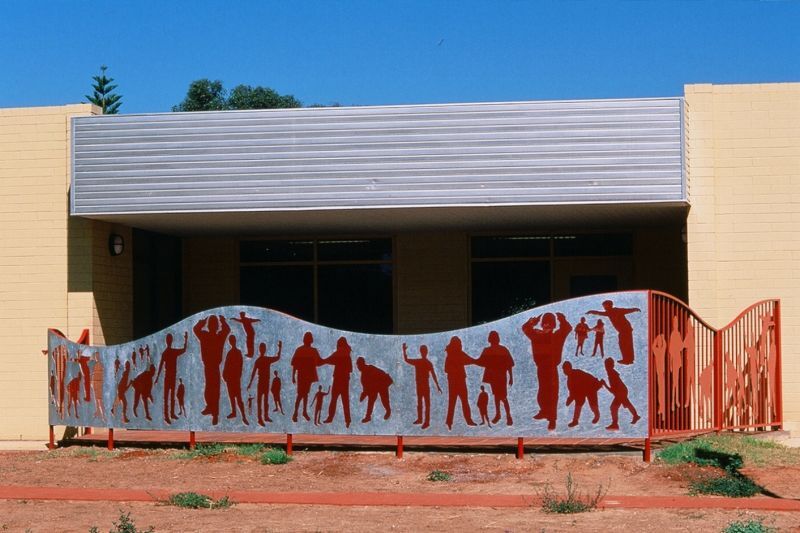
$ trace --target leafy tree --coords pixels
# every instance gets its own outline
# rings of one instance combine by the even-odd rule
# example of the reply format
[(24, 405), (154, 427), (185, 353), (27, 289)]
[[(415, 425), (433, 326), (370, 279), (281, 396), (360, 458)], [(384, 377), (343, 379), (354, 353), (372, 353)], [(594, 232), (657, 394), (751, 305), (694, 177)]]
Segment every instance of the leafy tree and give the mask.
[(192, 82), (183, 101), (179, 104), (173, 107), (173, 111), (207, 111), (231, 109), (239, 110), (244, 109), (264, 109), (301, 107), (301, 102), (291, 95), (281, 95), (271, 88), (259, 86), (238, 85), (228, 94), (220, 80), (211, 81), (207, 79), (201, 79)]
[(113, 83), (114, 79), (106, 76), (107, 65), (101, 65), (101, 74), (93, 77), (94, 82), (92, 86), (93, 90), (93, 95), (85, 95), (87, 101), (102, 108), (103, 114), (117, 114), (121, 105), (122, 96), (112, 92), (118, 87)]

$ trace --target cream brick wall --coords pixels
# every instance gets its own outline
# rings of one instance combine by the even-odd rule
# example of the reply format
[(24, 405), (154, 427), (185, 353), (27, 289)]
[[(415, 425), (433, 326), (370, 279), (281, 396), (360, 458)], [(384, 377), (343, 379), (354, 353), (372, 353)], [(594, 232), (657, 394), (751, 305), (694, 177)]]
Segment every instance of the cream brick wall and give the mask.
[(686, 85), (685, 90), (686, 120), (686, 160), (691, 208), (687, 223), (688, 253), (689, 303), (715, 326), (723, 326), (748, 305), (762, 298), (779, 297), (782, 301), (782, 322), (784, 414), (788, 429), (800, 430), (800, 83), (725, 85)]

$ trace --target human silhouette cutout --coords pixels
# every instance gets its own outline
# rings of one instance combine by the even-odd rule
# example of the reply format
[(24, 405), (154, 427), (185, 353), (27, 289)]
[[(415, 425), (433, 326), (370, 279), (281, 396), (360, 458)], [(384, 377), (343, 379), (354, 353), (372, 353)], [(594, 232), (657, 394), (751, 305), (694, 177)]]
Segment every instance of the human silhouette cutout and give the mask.
[(585, 317), (581, 317), (580, 321), (576, 325), (574, 329), (576, 341), (576, 346), (574, 356), (584, 355), (583, 347), (586, 340), (591, 329), (587, 323)]
[(321, 414), (323, 408), (324, 398), (330, 391), (330, 387), (328, 390), (323, 392), (322, 386), (320, 385), (312, 401), (312, 407), (314, 411), (314, 425), (320, 425)]
[(233, 419), (237, 417), (237, 406), (241, 413), (242, 422), (246, 425), (250, 425), (247, 419), (242, 395), (241, 386), (243, 367), (243, 360), (242, 353), (238, 348), (236, 344), (236, 337), (231, 334), (228, 338), (230, 348), (226, 357), (222, 373), (222, 377), (226, 385), (231, 411), (227, 417), (229, 419)]
[(177, 389), (177, 394), (176, 394), (178, 402), (179, 410), (179, 415), (184, 417), (186, 413), (185, 408), (184, 402), (185, 398), (185, 387), (183, 381), (179, 377), (179, 383)]
[(68, 402), (67, 407), (67, 414), (68, 416), (72, 408), (75, 418), (79, 418), (78, 405), (80, 398), (80, 387), (82, 376), (80, 372), (68, 382), (67, 387)]
[(488, 410), (489, 396), (485, 389), (483, 385), (480, 386), (480, 391), (477, 398), (477, 405), (481, 419), (480, 425), (487, 425), (491, 428), (491, 423), (489, 419)]
[(568, 396), (566, 402), (567, 407), (574, 402), (573, 419), (567, 426), (574, 427), (579, 424), (581, 412), (584, 404), (588, 401), (589, 406), (594, 416), (592, 420), (592, 424), (596, 424), (600, 418), (600, 414), (598, 404), (598, 392), (602, 387), (602, 382), (594, 376), (585, 371), (573, 368), (571, 363), (567, 361), (562, 364), (562, 369), (566, 377)]
[[(122, 406), (122, 420), (125, 424), (129, 422), (127, 415), (127, 401), (126, 394), (130, 384), (131, 361), (126, 361), (124, 367), (120, 380), (117, 385), (117, 399)], [(114, 409), (112, 406), (112, 412)]]
[(446, 420), (447, 430), (452, 430), (456, 401), (460, 402), (465, 423), (469, 426), (476, 426), (471, 417), (470, 406), (468, 396), (466, 366), (478, 364), (476, 360), (463, 351), (461, 339), (453, 335), (445, 349), (444, 371), (447, 376), (448, 392), (448, 406)]
[(345, 337), (340, 337), (337, 341), (336, 349), (329, 357), (322, 359), (321, 365), (333, 365), (332, 384), (330, 388), (331, 396), (329, 404), (328, 414), (324, 422), (327, 424), (332, 422), (335, 416), (338, 401), (341, 400), (345, 424), (349, 428), (351, 422), (350, 407), (350, 380), (353, 369), (351, 356), (352, 350)]
[(248, 317), (245, 311), (241, 311), (238, 318), (232, 317), (231, 320), (238, 322), (241, 324), (246, 337), (246, 345), (247, 351), (246, 353), (247, 357), (252, 358), (256, 352), (254, 351), (255, 345), (255, 332), (253, 324), (260, 322), (260, 320), (252, 317)]
[(159, 364), (155, 380), (156, 384), (161, 376), (162, 369), (164, 372), (164, 380), (162, 389), (163, 397), (163, 416), (166, 423), (171, 425), (171, 421), (178, 418), (175, 413), (175, 400), (177, 369), (177, 359), (187, 351), (188, 343), (188, 332), (184, 332), (184, 342), (182, 348), (173, 347), (173, 337), (171, 333), (167, 333), (165, 339), (166, 346), (162, 354)]
[(684, 346), (685, 350), (685, 383), (683, 401), (683, 406), (688, 406), (691, 402), (695, 393), (696, 365), (695, 339), (694, 328), (690, 319), (687, 319), (685, 326)]
[(88, 362), (91, 361), (91, 356), (86, 355), (81, 351), (79, 351), (76, 358), (72, 360), (78, 364), (82, 375), (81, 383), (82, 381), (84, 392), (84, 402), (91, 402), (91, 374)]
[(53, 405), (57, 407), (57, 402), (56, 383), (55, 372), (51, 370), (50, 375), (49, 385), (50, 389), (50, 400)]
[(57, 398), (57, 408), (59, 416), (63, 420), (67, 406), (65, 405), (66, 387), (66, 377), (68, 361), (68, 351), (66, 346), (59, 345), (54, 348), (52, 356), (57, 380), (57, 387), (58, 391)]
[(602, 320), (598, 319), (596, 325), (590, 329), (595, 334), (592, 355), (593, 358), (599, 349), (601, 357), (605, 358), (604, 349), (604, 337), (605, 331), (604, 324)]
[(666, 412), (666, 378), (667, 358), (666, 360), (667, 347), (666, 340), (663, 334), (659, 334), (654, 340), (652, 345), (652, 349), (654, 361), (654, 367), (656, 371), (656, 376), (664, 378), (656, 380), (657, 388), (657, 402), (656, 409), (659, 416), (663, 417)]
[(629, 410), (632, 415), (631, 425), (636, 424), (640, 418), (635, 408), (629, 400), (628, 395), (628, 390), (615, 367), (614, 360), (610, 358), (604, 361), (605, 368), (607, 373), (608, 382), (603, 384), (614, 397), (610, 406), (610, 412), (612, 420), (611, 424), (605, 428), (608, 430), (619, 430), (618, 419), (619, 407), (624, 407)]
[(284, 412), (281, 399), (281, 392), (282, 384), (281, 379), (276, 371), (274, 371), (272, 380), (271, 385), (271, 391), (275, 407), (273, 412), (280, 412), (283, 416)]
[(117, 376), (119, 372), (121, 366), (121, 362), (118, 357), (116, 357), (114, 363), (114, 378), (116, 379)]
[(267, 347), (266, 343), (260, 343), (259, 348), (259, 355), (254, 362), (250, 378), (247, 387), (249, 392), (255, 377), (257, 377), (256, 393), (257, 417), (259, 426), (264, 426), (266, 422), (273, 422), (269, 415), (269, 389), (270, 371), (271, 365), (279, 360), (282, 352), (282, 341), (278, 341), (277, 345), (278, 349), (276, 355), (271, 357), (267, 355)]
[(230, 327), (223, 316), (212, 315), (197, 322), (193, 329), (194, 334), (198, 338), (200, 345), (201, 358), (204, 368), (204, 397), (206, 405), (200, 414), (212, 416), (212, 425), (217, 425), (219, 416), (219, 405), (221, 381), (220, 368), (222, 361), (225, 341), (230, 332)]
[(93, 364), (91, 368), (91, 382), (94, 398), (95, 410), (93, 414), (93, 418), (99, 418), (105, 421), (105, 415), (103, 403), (104, 373), (104, 368), (99, 352), (95, 352), (92, 356), (92, 360)]
[(146, 420), (152, 420), (149, 410), (149, 402), (153, 400), (152, 394), (153, 380), (156, 370), (154, 365), (150, 363), (150, 366), (131, 381), (131, 386), (134, 391), (134, 397), (133, 412), (134, 416), (138, 417), (137, 409), (140, 400), (142, 401)]
[(416, 388), (417, 404), (417, 417), (413, 424), (421, 424), (421, 429), (427, 429), (430, 425), (430, 379), (432, 378), (439, 393), (442, 392), (432, 363), (428, 358), (428, 347), (422, 344), (419, 349), (420, 353), (420, 358), (416, 359), (409, 359), (407, 352), (407, 345), (403, 342), (402, 349), (404, 361), (414, 367)]
[(375, 366), (367, 364), (364, 357), (358, 357), (356, 365), (361, 374), (362, 391), (359, 401), (362, 402), (367, 398), (367, 406), (366, 413), (361, 422), (366, 423), (371, 421), (374, 406), (376, 399), (380, 398), (385, 411), (384, 420), (389, 419), (391, 415), (391, 406), (389, 392), (389, 388), (393, 383), (391, 376), (381, 369)]
[(321, 362), (321, 358), (317, 349), (312, 346), (313, 340), (313, 335), (309, 332), (305, 332), (303, 339), (303, 344), (297, 348), (291, 360), (292, 372), (292, 383), (296, 385), (296, 396), (294, 408), (294, 412), (292, 418), (293, 422), (297, 422), (299, 405), (303, 406), (302, 413), (303, 417), (310, 422), (310, 418), (307, 412), (308, 397), (312, 384), (318, 381), (318, 374), (317, 369)]
[(533, 361), (536, 367), (538, 384), (537, 401), (540, 410), (533, 418), (537, 420), (548, 420), (548, 430), (554, 430), (556, 426), (559, 394), (559, 384), (558, 367), (561, 362), (563, 349), (566, 340), (572, 329), (564, 314), (560, 313), (548, 313), (530, 318), (522, 327), (522, 331), (530, 339)]
[(607, 317), (617, 332), (618, 336), (619, 349), (621, 355), (620, 364), (633, 364), (634, 360), (633, 329), (626, 316), (635, 312), (640, 312), (640, 308), (624, 308), (614, 307), (612, 300), (606, 300), (602, 302), (603, 311), (596, 310), (588, 311), (586, 314), (598, 315)]
[(514, 425), (507, 396), (508, 392), (508, 387), (513, 385), (513, 373), (514, 361), (508, 349), (500, 343), (500, 338), (497, 331), (491, 331), (488, 335), (489, 346), (483, 350), (476, 363), (484, 368), (482, 382), (490, 385), (494, 399), (495, 415), (491, 422), (497, 424), (501, 417), (501, 405), (505, 408), (506, 424), (509, 426)]
[(669, 371), (671, 382), (671, 405), (674, 410), (679, 405), (680, 378), (680, 373), (683, 366), (683, 360), (684, 340), (680, 331), (677, 316), (672, 316), (672, 326), (667, 347), (669, 356)]

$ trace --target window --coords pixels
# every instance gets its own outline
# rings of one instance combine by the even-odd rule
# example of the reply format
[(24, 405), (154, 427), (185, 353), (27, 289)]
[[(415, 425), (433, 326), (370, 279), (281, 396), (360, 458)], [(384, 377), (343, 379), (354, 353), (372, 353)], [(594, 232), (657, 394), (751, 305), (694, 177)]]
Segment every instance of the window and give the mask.
[(327, 240), (252, 240), (240, 242), (240, 297), (242, 304), (272, 308), (308, 321), (339, 329), (373, 333), (391, 333), (393, 329), (392, 239), (331, 239)]

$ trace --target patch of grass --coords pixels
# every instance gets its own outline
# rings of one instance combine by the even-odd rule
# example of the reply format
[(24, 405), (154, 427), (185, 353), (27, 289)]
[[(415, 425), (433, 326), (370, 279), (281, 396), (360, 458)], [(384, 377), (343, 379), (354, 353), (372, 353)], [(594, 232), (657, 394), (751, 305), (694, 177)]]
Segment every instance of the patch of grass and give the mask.
[(197, 509), (205, 508), (212, 509), (222, 509), (231, 507), (234, 503), (227, 495), (215, 501), (209, 496), (193, 492), (182, 492), (170, 496), (168, 503), (182, 508)]
[(730, 523), (723, 529), (723, 533), (769, 533), (776, 532), (777, 530), (764, 524), (763, 519), (747, 519), (749, 520), (734, 521)]
[(778, 442), (746, 435), (732, 434), (722, 434), (705, 436), (667, 446), (659, 452), (658, 456), (660, 460), (667, 464), (675, 464), (689, 462), (702, 463), (692, 459), (696, 455), (695, 450), (700, 449), (710, 450), (740, 456), (745, 464), (757, 466), (780, 466), (800, 464), (800, 449), (790, 448)]
[(198, 444), (194, 450), (190, 450), (177, 453), (175, 457), (179, 459), (193, 459), (199, 457), (211, 457), (220, 455), (226, 451), (225, 445), (218, 443), (213, 443), (209, 444)]
[(721, 476), (713, 476), (702, 478), (689, 483), (690, 495), (706, 494), (704, 495), (717, 495), (736, 498), (745, 497), (751, 497), (762, 492), (762, 488), (749, 478), (737, 472), (726, 472), (726, 474)]
[(546, 512), (560, 514), (569, 514), (585, 512), (595, 509), (600, 500), (604, 497), (607, 492), (608, 488), (600, 484), (595, 493), (589, 493), (581, 494), (578, 489), (578, 484), (574, 481), (571, 472), (567, 474), (566, 485), (566, 495), (562, 496), (555, 493), (550, 485), (546, 485), (542, 493), (542, 509)]
[(253, 443), (255, 444), (244, 444), (236, 445), (234, 449), (238, 455), (243, 456), (252, 457), (257, 456), (265, 451), (265, 446), (262, 444)]
[(263, 453), (260, 458), (261, 463), (266, 465), (269, 464), (285, 464), (292, 461), (292, 457), (288, 456), (284, 450), (276, 448), (267, 448)]
[[(130, 512), (126, 513), (120, 510), (120, 515), (118, 521), (112, 522), (112, 527), (109, 531), (109, 533), (151, 533), (155, 532), (155, 528), (152, 526), (145, 530), (139, 530), (130, 516)], [(94, 526), (89, 529), (89, 533), (100, 533), (98, 526)]]
[(110, 451), (95, 447), (78, 447), (71, 451), (72, 457), (87, 458), (91, 461), (96, 461), (102, 458), (107, 458), (114, 457), (119, 454), (119, 450)]
[(448, 473), (440, 470), (432, 470), (428, 475), (426, 479), (432, 482), (447, 482), (452, 480), (452, 476)]

